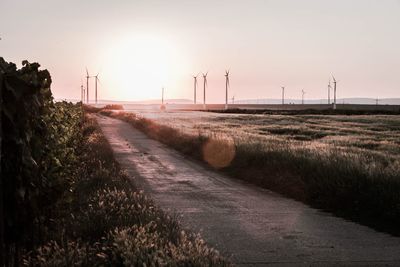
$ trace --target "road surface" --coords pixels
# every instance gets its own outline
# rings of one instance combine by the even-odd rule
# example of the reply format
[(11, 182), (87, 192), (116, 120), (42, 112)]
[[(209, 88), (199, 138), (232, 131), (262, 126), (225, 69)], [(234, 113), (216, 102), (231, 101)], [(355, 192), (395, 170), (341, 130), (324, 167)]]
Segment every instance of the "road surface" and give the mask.
[(109, 141), (119, 163), (135, 181), (138, 187), (151, 195), (158, 205), (165, 210), (181, 214), (183, 226), (201, 234), (204, 239), (239, 266), (383, 266), (400, 266), (400, 239), (345, 220), (324, 212), (311, 208), (304, 204), (281, 196), (275, 193), (232, 179), (213, 171), (199, 163), (193, 161), (160, 143), (150, 139), (127, 123), (111, 118), (98, 115), (97, 119), (106, 137)]

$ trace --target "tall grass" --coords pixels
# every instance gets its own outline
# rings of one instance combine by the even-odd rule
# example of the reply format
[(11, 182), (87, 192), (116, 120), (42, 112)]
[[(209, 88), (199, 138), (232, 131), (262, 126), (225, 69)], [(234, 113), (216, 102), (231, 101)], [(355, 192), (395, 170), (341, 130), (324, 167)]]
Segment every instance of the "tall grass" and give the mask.
[(82, 131), (84, 138), (81, 157), (82, 163), (78, 170), (79, 176), (75, 177), (71, 185), (69, 197), (62, 200), (58, 217), (53, 219), (52, 234), (47, 242), (24, 256), (22, 264), (28, 266), (166, 266), (226, 266), (230, 265), (218, 252), (208, 247), (200, 237), (182, 230), (176, 217), (165, 213), (160, 209), (142, 192), (135, 190), (133, 182), (127, 177), (114, 160), (111, 148), (94, 119), (89, 116), (85, 120)]
[[(331, 146), (321, 149), (304, 146), (295, 146), (290, 142), (263, 141), (259, 139), (234, 137), (235, 155), (231, 163), (219, 170), (237, 178), (268, 188), (316, 207), (331, 211), (335, 214), (400, 236), (400, 169), (399, 162), (383, 155), (366, 151), (350, 152), (339, 147)], [(203, 153), (205, 145), (212, 139), (216, 142), (227, 142), (223, 138), (213, 137), (212, 135), (192, 134), (185, 133), (175, 128), (160, 124), (132, 113), (101, 111), (103, 115), (111, 116), (128, 122), (152, 138), (170, 146), (181, 152), (200, 160), (207, 161)]]

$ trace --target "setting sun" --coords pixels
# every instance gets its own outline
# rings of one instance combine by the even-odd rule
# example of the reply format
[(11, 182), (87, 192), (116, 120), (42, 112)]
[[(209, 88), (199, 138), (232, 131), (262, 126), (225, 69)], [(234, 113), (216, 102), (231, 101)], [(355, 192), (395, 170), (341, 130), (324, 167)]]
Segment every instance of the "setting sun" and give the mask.
[(160, 97), (160, 88), (171, 84), (171, 79), (178, 70), (182, 60), (179, 56), (175, 47), (165, 39), (156, 36), (147, 35), (143, 36), (135, 36), (123, 39), (111, 46), (106, 56), (107, 70), (103, 70), (106, 76), (107, 81), (114, 85), (112, 90), (112, 94), (117, 94), (120, 99), (154, 99)]

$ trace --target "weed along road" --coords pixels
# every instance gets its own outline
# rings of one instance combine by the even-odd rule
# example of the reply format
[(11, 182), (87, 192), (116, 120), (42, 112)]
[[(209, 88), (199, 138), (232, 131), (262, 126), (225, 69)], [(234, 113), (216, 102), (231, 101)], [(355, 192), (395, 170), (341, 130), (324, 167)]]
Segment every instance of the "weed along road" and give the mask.
[(299, 202), (285, 198), (277, 194), (224, 176), (186, 158), (177, 152), (156, 141), (150, 139), (127, 123), (111, 118), (98, 115), (97, 119), (120, 164), (135, 181), (138, 187), (149, 193), (162, 208), (182, 215), (183, 226), (201, 233), (203, 238), (239, 266), (260, 266), (267, 265), (290, 266), (400, 266), (400, 239), (342, 219), (309, 207)]

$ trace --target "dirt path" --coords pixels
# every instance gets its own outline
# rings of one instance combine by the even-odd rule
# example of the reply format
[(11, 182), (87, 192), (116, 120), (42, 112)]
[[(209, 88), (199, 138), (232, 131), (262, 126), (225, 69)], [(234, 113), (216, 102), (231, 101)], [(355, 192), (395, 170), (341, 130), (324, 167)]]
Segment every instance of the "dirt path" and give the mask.
[(158, 205), (167, 210), (175, 211), (182, 215), (182, 221), (185, 227), (200, 232), (205, 240), (239, 265), (250, 266), (276, 265), (281, 266), (331, 266), (336, 265), (355, 266), (400, 266), (400, 239), (342, 219), (334, 217), (327, 213), (313, 209), (299, 202), (285, 198), (279, 195), (223, 176), (187, 159), (180, 154), (156, 141), (150, 139), (127, 123), (98, 115), (98, 120), (103, 131), (110, 143), (121, 166), (126, 169), (129, 175), (135, 178), (135, 182), (155, 199)]

